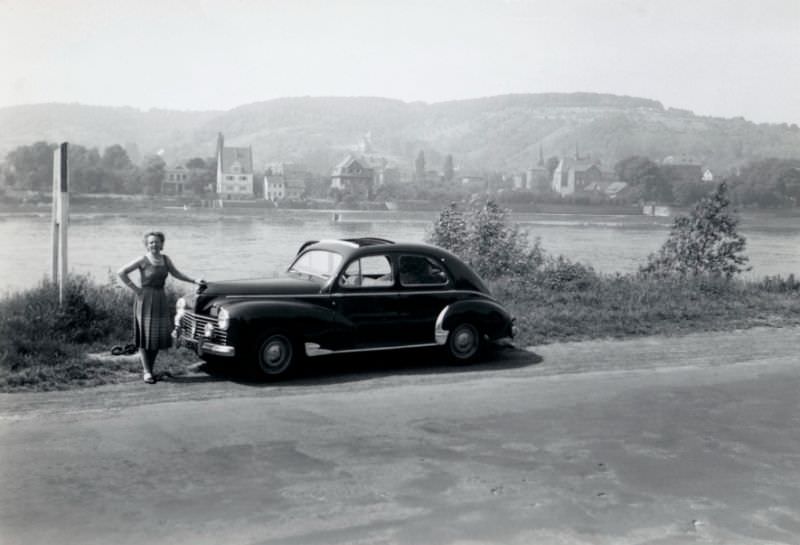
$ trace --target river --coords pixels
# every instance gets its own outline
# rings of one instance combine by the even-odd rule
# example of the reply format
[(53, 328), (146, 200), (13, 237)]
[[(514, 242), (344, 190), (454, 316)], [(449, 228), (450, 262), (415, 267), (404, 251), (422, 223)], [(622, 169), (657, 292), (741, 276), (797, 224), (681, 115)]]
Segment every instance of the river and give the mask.
[[(166, 208), (158, 213), (117, 214), (98, 212), (72, 213), (69, 224), (68, 259), (70, 272), (89, 274), (97, 280), (105, 281), (109, 274), (144, 252), (141, 235), (150, 229), (164, 231), (167, 237), (165, 251), (183, 272), (211, 280), (273, 276), (285, 268), (302, 242), (311, 239), (368, 236), (380, 236), (399, 241), (423, 241), (436, 216), (437, 212), (386, 212), (340, 211), (340, 221), (334, 223), (332, 211), (292, 210), (270, 210), (246, 215), (222, 214), (207, 210), (193, 211)], [(513, 213), (511, 219), (528, 232), (531, 241), (538, 237), (547, 252), (585, 263), (604, 273), (635, 271), (667, 238), (672, 219), (636, 215)], [(4, 294), (33, 287), (43, 280), (50, 271), (51, 234), (50, 215), (48, 210), (41, 213), (0, 213), (0, 285)], [(800, 217), (783, 217), (761, 213), (742, 216), (740, 231), (748, 238), (746, 251), (753, 269), (744, 277), (753, 278), (800, 273)]]

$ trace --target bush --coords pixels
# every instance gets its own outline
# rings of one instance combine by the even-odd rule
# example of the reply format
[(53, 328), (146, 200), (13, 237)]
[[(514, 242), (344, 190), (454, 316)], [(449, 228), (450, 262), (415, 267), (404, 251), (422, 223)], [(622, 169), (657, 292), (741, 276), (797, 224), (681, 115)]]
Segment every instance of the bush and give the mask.
[[(91, 347), (101, 345), (106, 349), (115, 344), (126, 344), (132, 340), (132, 294), (129, 290), (120, 288), (114, 276), (106, 285), (97, 285), (88, 276), (70, 275), (66, 281), (63, 306), (58, 304), (58, 287), (55, 283), (44, 281), (35, 288), (14, 294), (0, 302), (0, 370), (17, 370), (32, 366), (55, 367), (64, 364), (86, 352)], [(177, 298), (177, 293), (168, 284), (167, 295), (172, 306)]]
[(748, 259), (743, 253), (746, 243), (745, 238), (737, 232), (738, 219), (730, 212), (726, 186), (723, 182), (712, 194), (700, 200), (689, 216), (679, 216), (674, 220), (668, 239), (656, 254), (651, 254), (646, 265), (640, 268), (640, 273), (647, 275), (657, 275), (661, 276), (675, 274), (682, 276), (710, 275), (728, 278), (750, 269), (746, 265)]
[(579, 263), (570, 261), (562, 256), (554, 258), (548, 258), (542, 268), (530, 277), (530, 281), (537, 285), (549, 290), (576, 291), (586, 291), (597, 284), (599, 277), (592, 267)]
[(530, 248), (526, 232), (520, 230), (518, 226), (511, 226), (507, 219), (508, 212), (491, 200), (482, 205), (473, 204), (469, 210), (462, 212), (454, 202), (441, 212), (427, 238), (428, 242), (446, 249), (459, 256), (485, 279), (493, 279), (505, 276), (519, 276), (530, 272), (541, 266), (545, 259), (538, 238)]
[(538, 272), (521, 282), (515, 279), (503, 278), (490, 283), (493, 292), (517, 319), (520, 334), (515, 341), (522, 345), (612, 337), (617, 338), (655, 334), (680, 334), (699, 331), (730, 330), (741, 327), (795, 325), (800, 324), (800, 287), (794, 279), (771, 278), (760, 282), (749, 282), (712, 276), (686, 276), (600, 275), (588, 268), (561, 260), (552, 260)]

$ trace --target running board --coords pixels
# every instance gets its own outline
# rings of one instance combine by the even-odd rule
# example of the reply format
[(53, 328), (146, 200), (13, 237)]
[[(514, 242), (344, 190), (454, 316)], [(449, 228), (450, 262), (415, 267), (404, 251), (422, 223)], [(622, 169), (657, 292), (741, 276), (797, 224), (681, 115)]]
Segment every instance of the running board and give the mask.
[(322, 348), (316, 343), (305, 343), (305, 352), (308, 357), (312, 357), (337, 354), (357, 353), (390, 350), (420, 348), (426, 348), (440, 346), (436, 343), (431, 343), (404, 345), (389, 346), (357, 349), (334, 350)]

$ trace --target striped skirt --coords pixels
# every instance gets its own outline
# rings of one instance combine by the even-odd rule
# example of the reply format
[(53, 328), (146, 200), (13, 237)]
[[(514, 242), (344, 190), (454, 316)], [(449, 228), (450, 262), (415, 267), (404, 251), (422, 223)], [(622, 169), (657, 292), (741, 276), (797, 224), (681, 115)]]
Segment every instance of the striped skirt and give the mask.
[(134, 306), (134, 343), (137, 347), (152, 350), (172, 347), (172, 342), (171, 334), (173, 326), (171, 316), (171, 310), (168, 305), (167, 299), (163, 289), (144, 287), (141, 295), (137, 297)]

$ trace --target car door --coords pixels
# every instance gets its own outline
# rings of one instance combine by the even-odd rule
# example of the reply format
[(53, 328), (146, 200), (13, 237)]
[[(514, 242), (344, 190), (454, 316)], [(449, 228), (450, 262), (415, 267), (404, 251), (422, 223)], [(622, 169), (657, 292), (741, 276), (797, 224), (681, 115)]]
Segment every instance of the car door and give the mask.
[(452, 280), (444, 264), (424, 254), (405, 253), (396, 256), (398, 276), (398, 308), (400, 309), (398, 323), (401, 339), (404, 344), (426, 344), (435, 342), (434, 333), (436, 319), (441, 310), (455, 299)]
[(399, 341), (398, 325), (399, 319), (398, 298), (395, 287), (395, 274), (392, 260), (388, 254), (374, 254), (356, 258), (346, 264), (336, 281), (332, 291), (332, 300), (335, 311), (351, 326), (354, 343), (353, 348), (372, 348), (397, 345)]

